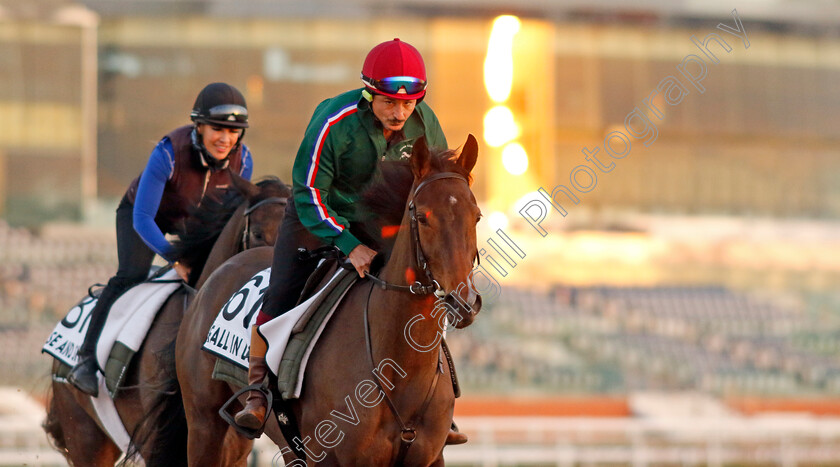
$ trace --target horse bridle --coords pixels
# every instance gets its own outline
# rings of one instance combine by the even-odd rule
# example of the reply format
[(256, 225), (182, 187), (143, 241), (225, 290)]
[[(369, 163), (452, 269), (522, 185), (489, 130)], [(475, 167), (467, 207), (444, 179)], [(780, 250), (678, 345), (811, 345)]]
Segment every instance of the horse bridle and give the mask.
[[(434, 293), (439, 300), (453, 293), (447, 294), (439, 282), (435, 280), (420, 241), (417, 213), (414, 201), (422, 189), (437, 180), (450, 179), (460, 180), (469, 185), (468, 180), (462, 175), (454, 172), (442, 172), (431, 175), (420, 182), (414, 190), (408, 204), (410, 226), (411, 244), (416, 263), (423, 273), (428, 281), (426, 286), (418, 280), (407, 286), (389, 283), (371, 274), (364, 275), (384, 290), (406, 291), (416, 295), (423, 295)], [(480, 261), (476, 250), (475, 261)]]
[(245, 219), (245, 225), (243, 233), (242, 244), (243, 250), (246, 250), (250, 248), (250, 241), (249, 241), (251, 233), (250, 216), (257, 208), (267, 204), (274, 204), (287, 205), (288, 201), (288, 198), (280, 197), (270, 197), (256, 203), (252, 206), (249, 207), (244, 211), (243, 215)]

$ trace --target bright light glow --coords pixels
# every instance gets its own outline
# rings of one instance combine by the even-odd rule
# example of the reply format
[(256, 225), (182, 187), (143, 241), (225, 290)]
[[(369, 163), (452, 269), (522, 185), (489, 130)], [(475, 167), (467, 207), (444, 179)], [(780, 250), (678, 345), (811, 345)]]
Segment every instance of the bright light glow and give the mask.
[(520, 21), (516, 16), (505, 15), (495, 18), (488, 45), (487, 55), (484, 64), (484, 79), (486, 88), (491, 99), (499, 103), (506, 101), (510, 94), (513, 76), (513, 38), (520, 29)]
[(491, 232), (495, 232), (499, 229), (505, 229), (508, 227), (509, 223), (507, 216), (503, 213), (499, 211), (494, 211), (488, 216), (487, 220), (488, 226)]
[[(518, 213), (530, 203), (533, 201), (538, 201), (543, 203), (543, 206), (546, 206), (546, 201), (544, 197), (537, 192), (531, 192), (521, 197), (513, 203), (513, 211)], [(549, 209), (549, 217), (550, 213), (551, 209)]]
[(521, 175), (528, 169), (528, 155), (524, 148), (518, 143), (509, 143), (503, 150), (502, 155), (502, 163), (505, 169), (511, 174), (516, 176)]
[(492, 147), (499, 147), (516, 138), (519, 134), (519, 128), (515, 122), (513, 114), (509, 108), (505, 106), (497, 106), (492, 108), (485, 114), (484, 121), (484, 138), (488, 145)]

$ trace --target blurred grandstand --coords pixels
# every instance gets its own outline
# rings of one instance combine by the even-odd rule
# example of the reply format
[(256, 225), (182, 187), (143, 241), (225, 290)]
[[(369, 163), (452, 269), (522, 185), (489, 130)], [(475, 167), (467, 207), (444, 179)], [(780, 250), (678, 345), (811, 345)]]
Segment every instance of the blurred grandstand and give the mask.
[[(829, 292), (776, 293), (739, 291), (725, 285), (580, 286), (559, 284), (546, 288), (543, 281), (539, 290), (518, 284), (504, 285), (497, 301), (486, 303), (478, 321), (466, 332), (455, 331), (449, 336), (465, 384), (472, 393), (619, 394), (643, 390), (696, 390), (718, 395), (831, 395), (840, 391), (840, 322)], [(4, 347), (4, 358), (0, 359), (0, 383), (10, 384), (45, 374), (45, 363), (38, 366), (37, 350), (50, 328), (94, 284), (108, 279), (116, 262), (114, 240), (107, 230), (55, 225), (35, 233), (0, 222), (0, 330), (6, 342), (20, 343)], [(525, 258), (541, 267), (548, 266), (540, 258)], [(647, 264), (635, 264), (634, 271), (651, 267)]]
[(50, 360), (40, 355), (40, 348), (57, 321), (63, 318), (67, 311), (82, 298), (91, 285), (106, 281), (113, 274), (116, 261), (116, 246), (113, 233), (100, 229), (91, 229), (75, 226), (50, 226), (36, 234), (27, 229), (10, 227), (0, 219), (0, 314), (0, 338), (5, 343), (0, 358), (0, 385), (14, 385), (20, 387), (45, 389)]
[(451, 339), (453, 350), (461, 359), (461, 377), (470, 392), (508, 392), (525, 389), (541, 394), (624, 394), (636, 391), (699, 391), (722, 396), (745, 395), (831, 395), (840, 391), (840, 316), (811, 316), (802, 305), (781, 305), (769, 299), (737, 293), (720, 286), (696, 287), (559, 287), (548, 293), (506, 288), (498, 302), (486, 307), (470, 332), (454, 332)]
[[(724, 285), (556, 285), (538, 288), (505, 282), (499, 298), (486, 304), (473, 327), (448, 334), (466, 396), (456, 406), (458, 421), (474, 442), (447, 451), (451, 465), (576, 465), (582, 463), (634, 463), (638, 465), (728, 465), (732, 463), (819, 463), (830, 466), (840, 455), (840, 404), (830, 398), (840, 390), (840, 319), (828, 293), (765, 293)], [(73, 226), (51, 226), (36, 232), (0, 223), (0, 336), (5, 344), (0, 352), (0, 384), (25, 388), (25, 392), (43, 394), (50, 359), (37, 352), (54, 324), (91, 284), (107, 279), (116, 260), (110, 232)], [(40, 440), (27, 451), (18, 449), (10, 459), (41, 459), (41, 465), (61, 465)], [(1, 439), (9, 446), (37, 432), (37, 425), (11, 421)], [(255, 455), (260, 465), (269, 465), (275, 449), (263, 442)], [(644, 262), (635, 266), (638, 271), (652, 266)], [(545, 261), (535, 257), (524, 261), (536, 261), (546, 268)], [(778, 414), (744, 416), (770, 411)]]

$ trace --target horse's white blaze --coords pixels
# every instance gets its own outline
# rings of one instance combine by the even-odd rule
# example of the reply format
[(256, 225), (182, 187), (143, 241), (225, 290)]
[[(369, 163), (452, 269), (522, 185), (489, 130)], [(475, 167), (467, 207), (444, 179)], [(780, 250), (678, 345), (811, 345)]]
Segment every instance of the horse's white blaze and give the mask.
[(455, 205), (457, 202), (457, 200), (455, 196), (451, 195), (449, 197), (449, 201), (451, 205)]

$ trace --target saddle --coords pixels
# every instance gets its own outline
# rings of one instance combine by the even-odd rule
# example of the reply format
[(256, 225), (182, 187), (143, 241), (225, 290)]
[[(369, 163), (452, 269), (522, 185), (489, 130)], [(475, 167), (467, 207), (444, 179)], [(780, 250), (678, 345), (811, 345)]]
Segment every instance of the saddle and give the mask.
[[(98, 397), (89, 399), (101, 427), (123, 452), (128, 449), (131, 437), (125, 428), (113, 400), (122, 386), (128, 366), (143, 343), (151, 325), (164, 302), (184, 284), (169, 267), (154, 271), (147, 280), (126, 291), (113, 305), (97, 345), (97, 358), (99, 365), (103, 369), (105, 390), (100, 390)], [(52, 356), (60, 363), (52, 377), (56, 381), (64, 382), (69, 371), (77, 361), (76, 351), (83, 341), (88, 327), (89, 316), (99, 296), (91, 286), (87, 296), (68, 312), (67, 316), (58, 324), (43, 347), (42, 352)], [(187, 287), (184, 299), (189, 300), (195, 292)]]
[[(358, 273), (339, 267), (337, 260), (327, 260), (318, 268), (322, 270), (317, 276), (313, 274), (310, 278), (312, 283), (320, 284), (309, 291), (311, 295), (317, 291), (318, 295), (296, 322), (292, 330), (292, 334), (283, 350), (279, 366), (273, 365), (270, 344), (266, 357), (269, 367), (276, 367), (277, 389), (285, 400), (296, 399), (300, 394), (304, 369), (312, 346), (320, 335), (326, 322), (332, 315), (338, 304), (352, 285), (360, 279)], [(311, 296), (302, 295), (301, 302), (308, 300)], [(266, 333), (271, 332), (265, 328)]]
[(265, 393), (269, 407), (274, 409), (284, 435), (290, 441), (297, 433), (297, 425), (292, 412), (288, 410), (287, 401), (297, 398), (300, 394), (303, 378), (302, 370), (306, 367), (309, 355), (323, 328), (344, 295), (359, 278), (354, 269), (342, 268), (336, 255), (324, 260), (309, 277), (296, 307), (279, 318), (261, 326), (261, 332), (268, 339), (269, 349), (266, 356), (269, 367), (272, 371), (269, 375), (269, 390), (257, 385), (247, 386), (247, 373), (241, 368), (221, 358), (216, 359), (212, 378), (242, 386), (219, 410), (220, 416), (246, 438), (253, 439), (261, 434), (263, 430), (253, 431), (237, 426), (228, 408), (243, 394), (251, 390), (258, 390)]

